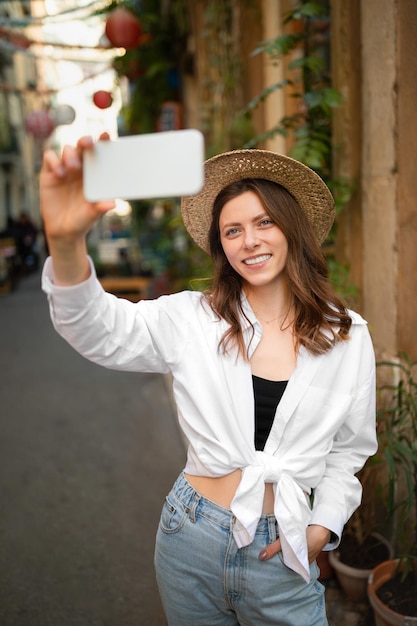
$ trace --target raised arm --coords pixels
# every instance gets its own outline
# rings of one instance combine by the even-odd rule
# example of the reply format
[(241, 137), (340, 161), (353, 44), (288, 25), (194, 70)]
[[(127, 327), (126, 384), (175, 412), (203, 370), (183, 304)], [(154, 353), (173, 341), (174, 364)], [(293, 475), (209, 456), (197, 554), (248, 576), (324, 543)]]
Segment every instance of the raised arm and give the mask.
[[(82, 137), (75, 146), (65, 146), (61, 155), (49, 150), (44, 153), (42, 168), (40, 174), (40, 200), (42, 217), (49, 249), (53, 262), (55, 284), (62, 286), (74, 285), (88, 278), (90, 271), (87, 255), (86, 237), (88, 233), (101, 216), (115, 206), (113, 201), (91, 203), (86, 200), (83, 193), (83, 155), (86, 150), (94, 150), (94, 140), (90, 137)], [(100, 136), (100, 140), (105, 140), (110, 137), (105, 133)]]

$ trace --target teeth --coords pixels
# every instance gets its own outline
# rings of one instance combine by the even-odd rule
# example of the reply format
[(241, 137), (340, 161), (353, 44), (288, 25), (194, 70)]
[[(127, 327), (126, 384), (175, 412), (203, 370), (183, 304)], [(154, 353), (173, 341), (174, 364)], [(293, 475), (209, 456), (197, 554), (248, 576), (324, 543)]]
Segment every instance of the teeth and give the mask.
[(267, 261), (272, 256), (269, 254), (265, 254), (267, 255), (262, 255), (258, 257), (250, 259), (245, 260), (244, 263), (249, 265), (253, 265), (259, 263)]

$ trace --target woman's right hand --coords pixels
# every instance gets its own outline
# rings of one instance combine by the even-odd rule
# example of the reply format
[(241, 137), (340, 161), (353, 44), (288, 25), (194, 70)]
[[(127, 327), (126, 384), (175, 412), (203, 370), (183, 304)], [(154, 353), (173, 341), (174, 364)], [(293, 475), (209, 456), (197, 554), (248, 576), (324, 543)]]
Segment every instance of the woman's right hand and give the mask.
[[(90, 137), (82, 137), (75, 146), (65, 146), (61, 156), (51, 150), (44, 152), (42, 168), (40, 174), (40, 195), (41, 211), (46, 235), (50, 244), (61, 240), (68, 243), (84, 238), (98, 219), (106, 212), (115, 206), (113, 201), (91, 203), (85, 199), (83, 191), (83, 155), (86, 150), (94, 150), (94, 140)], [(108, 133), (104, 133), (100, 136), (100, 140), (105, 140), (109, 138)]]
[[(61, 156), (50, 149), (44, 153), (40, 177), (40, 201), (42, 217), (49, 250), (53, 260), (54, 280), (57, 285), (72, 285), (87, 279), (90, 270), (87, 255), (86, 235), (102, 215), (114, 207), (114, 201), (90, 202), (84, 197), (83, 186), (83, 155), (88, 150), (94, 150), (94, 140), (90, 137), (82, 137), (75, 146), (65, 146)], [(99, 140), (109, 140), (109, 134), (103, 133)]]

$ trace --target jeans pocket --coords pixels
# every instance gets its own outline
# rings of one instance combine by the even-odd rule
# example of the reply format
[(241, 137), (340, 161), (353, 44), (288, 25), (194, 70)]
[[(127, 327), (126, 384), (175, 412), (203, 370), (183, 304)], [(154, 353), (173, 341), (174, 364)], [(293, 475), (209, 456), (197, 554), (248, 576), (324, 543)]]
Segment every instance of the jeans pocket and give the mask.
[[(317, 580), (319, 575), (319, 569), (316, 560), (312, 561), (314, 562), (309, 563), (310, 577), (311, 580)], [(282, 551), (278, 551), (277, 555), (283, 566), (291, 571), (291, 567), (290, 569), (289, 566), (285, 564), (283, 555)]]
[(174, 533), (179, 531), (184, 524), (189, 512), (189, 509), (184, 508), (181, 504), (175, 505), (167, 497), (164, 503), (160, 519), (160, 527), (163, 532), (168, 533)]

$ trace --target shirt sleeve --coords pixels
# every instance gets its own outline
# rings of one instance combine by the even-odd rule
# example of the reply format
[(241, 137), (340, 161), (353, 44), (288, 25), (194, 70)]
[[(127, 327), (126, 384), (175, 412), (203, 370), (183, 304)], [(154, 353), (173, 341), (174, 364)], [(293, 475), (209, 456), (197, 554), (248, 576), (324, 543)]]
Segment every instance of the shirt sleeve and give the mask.
[(47, 295), (52, 323), (57, 331), (76, 351), (89, 360), (111, 369), (142, 372), (165, 373), (170, 372), (170, 364), (179, 360), (188, 324), (177, 324), (169, 313), (168, 296), (156, 300), (142, 301), (135, 303), (119, 298), (105, 292), (97, 278), (92, 261), (90, 259), (91, 275), (87, 280), (74, 286), (64, 287), (54, 285), (52, 259), (48, 258), (45, 264), (42, 275), (42, 287)]
[(324, 475), (314, 491), (314, 499), (311, 519), (310, 523), (321, 525), (329, 529), (332, 534), (331, 542), (324, 549), (335, 549), (340, 542), (344, 526), (348, 520), (360, 504), (362, 495), (362, 487), (356, 475), (366, 462), (377, 451), (376, 422), (376, 398), (375, 359), (370, 337), (366, 330), (367, 339), (362, 354), (363, 359), (361, 366), (366, 376), (356, 393), (355, 398), (345, 420), (335, 437), (332, 448), (326, 459), (326, 467)]

